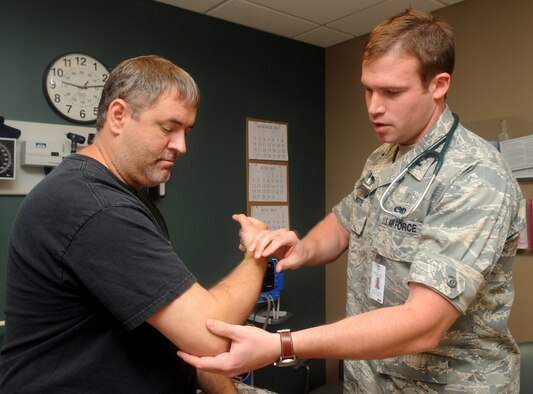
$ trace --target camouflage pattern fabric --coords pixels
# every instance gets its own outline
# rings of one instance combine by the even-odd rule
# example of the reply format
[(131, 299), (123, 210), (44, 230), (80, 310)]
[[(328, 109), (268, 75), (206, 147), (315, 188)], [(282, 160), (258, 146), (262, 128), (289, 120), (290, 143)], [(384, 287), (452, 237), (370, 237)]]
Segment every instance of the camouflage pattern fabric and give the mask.
[(238, 390), (239, 394), (277, 394), (273, 392), (268, 390), (259, 388), (254, 386), (247, 385), (241, 382), (236, 382), (236, 386)]
[[(239, 394), (275, 394), (277, 393), (264, 389), (263, 389), (253, 386), (248, 385), (240, 381), (236, 380), (234, 380), (235, 385)], [(198, 394), (202, 394), (205, 392), (199, 389), (197, 391)]]
[[(344, 198), (333, 210), (339, 220), (351, 233), (348, 254), (347, 316), (405, 303), (408, 295), (408, 282), (424, 284), (444, 296), (460, 311), (461, 315), (433, 352), (372, 361), (345, 361), (345, 393), (519, 393), (519, 351), (507, 327), (514, 294), (511, 270), (519, 235), (525, 221), (525, 203), (518, 184), (496, 149), (479, 137), (459, 125), (446, 153), (443, 166), (419, 207), (406, 220), (400, 220), (380, 209), (380, 199), (387, 186), (416, 157), (448, 132), (453, 122), (451, 111), (447, 108), (437, 122), (421, 141), (395, 163), (391, 162), (398, 146), (385, 144), (371, 154), (353, 192)], [(409, 171), (384, 202), (386, 210), (401, 212), (415, 204), (428, 184), (436, 162), (430, 157)], [(384, 288), (381, 302), (371, 298), (372, 264), (384, 267)], [(362, 181), (373, 175), (371, 188), (366, 188)]]

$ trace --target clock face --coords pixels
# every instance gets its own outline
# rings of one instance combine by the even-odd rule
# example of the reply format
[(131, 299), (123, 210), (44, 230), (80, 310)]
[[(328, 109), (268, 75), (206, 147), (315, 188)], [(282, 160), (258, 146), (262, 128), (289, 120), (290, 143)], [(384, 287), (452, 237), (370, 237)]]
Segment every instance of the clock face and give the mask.
[(95, 121), (98, 113), (98, 106), (104, 85), (109, 75), (108, 69), (99, 61), (90, 55), (79, 53), (68, 53), (53, 60), (46, 70), (44, 76), (44, 92), (48, 102), (57, 113), (66, 119), (78, 123), (91, 123)]

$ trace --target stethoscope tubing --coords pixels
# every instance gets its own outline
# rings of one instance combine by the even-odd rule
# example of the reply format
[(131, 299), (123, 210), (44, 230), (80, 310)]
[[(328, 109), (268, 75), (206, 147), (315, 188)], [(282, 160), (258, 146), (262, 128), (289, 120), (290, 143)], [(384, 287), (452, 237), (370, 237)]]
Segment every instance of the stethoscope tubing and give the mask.
[[(421, 202), (425, 197), (430, 187), (433, 183), (441, 168), (444, 161), (445, 154), (454, 135), (460, 120), (457, 114), (453, 114), (454, 121), (449, 131), (441, 138), (427, 149), (414, 158), (387, 187), (380, 200), (380, 206), (382, 211), (400, 220), (406, 219), (408, 217), (417, 209)], [(396, 188), (407, 171), (424, 159), (432, 156), (437, 162), (434, 169), (433, 174), (428, 183), (424, 191), (418, 200), (410, 209), (403, 213), (390, 211), (385, 208), (384, 203), (385, 199), (392, 193), (392, 190)], [(434, 150), (442, 144), (444, 144), (440, 152)]]

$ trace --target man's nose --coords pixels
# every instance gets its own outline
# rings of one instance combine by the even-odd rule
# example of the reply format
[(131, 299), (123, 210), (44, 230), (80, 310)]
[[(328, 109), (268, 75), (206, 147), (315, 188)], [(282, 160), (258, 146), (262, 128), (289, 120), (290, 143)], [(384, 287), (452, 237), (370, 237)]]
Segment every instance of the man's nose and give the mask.
[(171, 136), (168, 146), (169, 149), (177, 151), (180, 154), (185, 154), (186, 152), (186, 139), (185, 132), (183, 131), (179, 131)]
[(374, 115), (376, 114), (383, 113), (384, 111), (384, 106), (382, 101), (378, 94), (375, 94), (375, 93), (367, 97), (367, 110), (370, 115)]

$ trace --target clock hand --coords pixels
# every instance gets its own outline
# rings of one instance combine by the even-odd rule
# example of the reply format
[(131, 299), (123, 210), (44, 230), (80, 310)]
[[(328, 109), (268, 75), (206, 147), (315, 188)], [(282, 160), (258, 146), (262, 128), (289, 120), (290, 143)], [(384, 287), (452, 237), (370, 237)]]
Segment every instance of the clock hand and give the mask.
[(60, 81), (64, 84), (77, 87), (81, 89), (86, 89), (86, 86), (79, 85), (64, 81)]
[(73, 86), (77, 87), (81, 89), (93, 88), (97, 88), (104, 87), (104, 85), (85, 85), (89, 82), (87, 82), (83, 85), (74, 84), (69, 82), (64, 81), (60, 81), (63, 83), (67, 85)]

